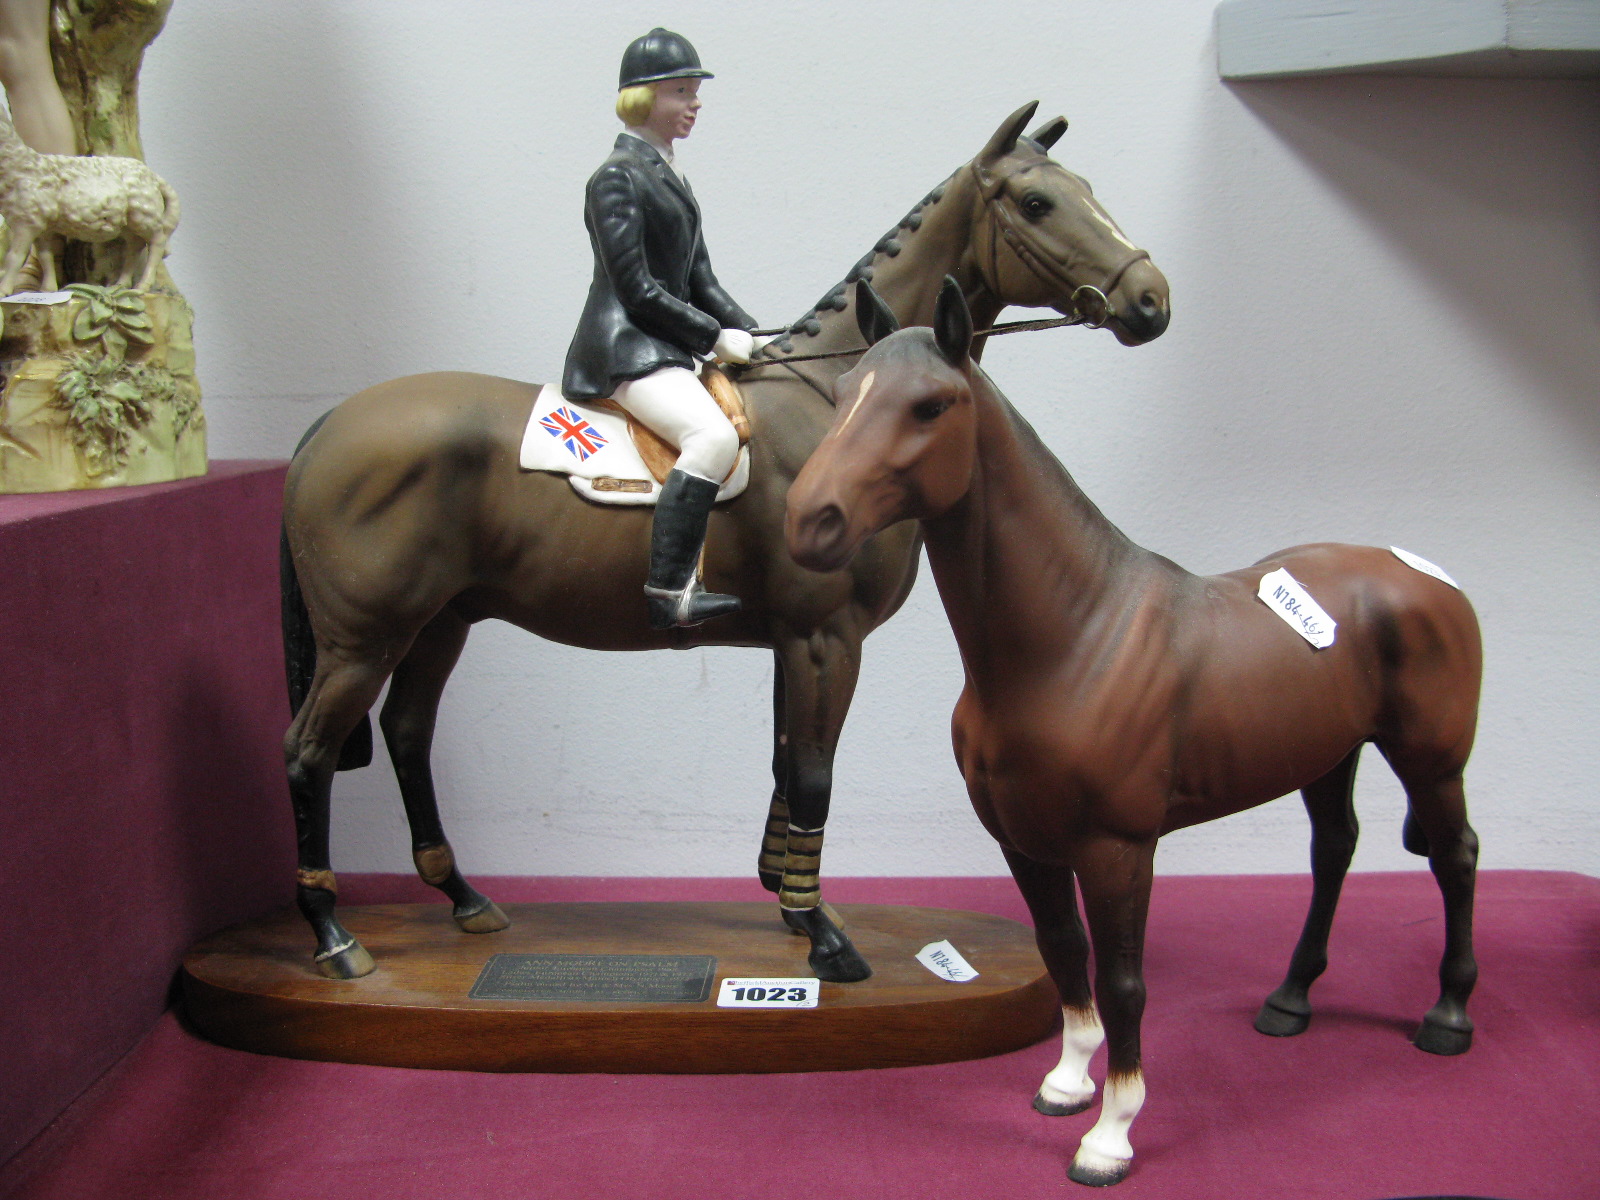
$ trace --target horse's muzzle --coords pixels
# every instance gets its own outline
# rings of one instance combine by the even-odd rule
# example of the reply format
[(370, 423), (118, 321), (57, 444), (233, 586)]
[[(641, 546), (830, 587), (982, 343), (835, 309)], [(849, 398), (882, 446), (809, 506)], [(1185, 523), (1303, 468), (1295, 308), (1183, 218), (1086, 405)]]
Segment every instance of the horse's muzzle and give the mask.
[(1170, 291), (1164, 275), (1148, 259), (1133, 264), (1119, 281), (1110, 298), (1115, 316), (1112, 323), (1120, 341), (1130, 345), (1143, 344), (1162, 335), (1170, 323)]
[(1131, 336), (1141, 343), (1153, 340), (1165, 332), (1170, 322), (1170, 308), (1152, 293), (1146, 292), (1134, 303), (1119, 311), (1118, 315), (1121, 323)]

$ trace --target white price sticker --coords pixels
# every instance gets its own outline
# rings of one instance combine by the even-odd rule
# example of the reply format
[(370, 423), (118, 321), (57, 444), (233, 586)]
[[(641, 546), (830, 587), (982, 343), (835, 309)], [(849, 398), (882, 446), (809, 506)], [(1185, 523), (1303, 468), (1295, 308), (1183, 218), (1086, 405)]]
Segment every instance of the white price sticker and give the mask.
[(1336, 623), (1286, 570), (1281, 568), (1263, 575), (1258, 590), (1258, 597), (1313, 646), (1319, 649), (1326, 648), (1335, 642)]
[(24, 291), (0, 298), (0, 302), (19, 304), (42, 305), (56, 305), (70, 301), (73, 297), (73, 293), (66, 291), (44, 292), (32, 292)]
[(1391, 551), (1404, 562), (1415, 569), (1438, 579), (1456, 589), (1460, 591), (1460, 585), (1441, 568), (1435, 564), (1421, 557), (1396, 546), (1390, 546)]
[(723, 978), (717, 1000), (717, 1007), (738, 1008), (817, 1008), (820, 982), (817, 978), (796, 978)]
[(977, 977), (979, 973), (964, 958), (949, 941), (945, 940), (927, 945), (916, 955), (916, 959), (932, 972), (942, 978), (954, 982), (966, 982)]

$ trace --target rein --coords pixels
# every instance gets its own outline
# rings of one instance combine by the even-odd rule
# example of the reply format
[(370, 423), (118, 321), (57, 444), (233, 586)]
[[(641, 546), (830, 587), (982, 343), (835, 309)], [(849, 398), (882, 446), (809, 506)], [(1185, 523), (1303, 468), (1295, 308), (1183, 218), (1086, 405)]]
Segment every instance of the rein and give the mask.
[[(986, 329), (974, 331), (974, 338), (1042, 330), (1087, 324), (1092, 328), (1098, 328), (1100, 324), (1092, 324), (1081, 313), (1074, 316), (1049, 319), (1024, 320), (1001, 323)], [(838, 358), (865, 353), (867, 346), (850, 349), (776, 358), (754, 359), (747, 364), (722, 364), (726, 369), (747, 370), (761, 367)], [(760, 335), (788, 332), (788, 330), (756, 331)]]

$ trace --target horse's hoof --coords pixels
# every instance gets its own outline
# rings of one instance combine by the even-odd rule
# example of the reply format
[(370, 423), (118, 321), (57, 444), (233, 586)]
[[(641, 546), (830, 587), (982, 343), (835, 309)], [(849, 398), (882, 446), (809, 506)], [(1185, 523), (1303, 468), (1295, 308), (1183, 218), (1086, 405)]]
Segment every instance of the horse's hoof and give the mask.
[(509, 920), (494, 901), (486, 900), (482, 907), (470, 912), (456, 912), (452, 915), (462, 932), (477, 934), (496, 932), (507, 928), (510, 924)]
[(1473, 1028), (1459, 1029), (1424, 1018), (1413, 1039), (1413, 1043), (1421, 1050), (1441, 1056), (1452, 1056), (1466, 1053), (1472, 1046)]
[(1074, 1115), (1086, 1111), (1092, 1104), (1095, 1098), (1092, 1093), (1086, 1097), (1079, 1099), (1070, 1099), (1060, 1102), (1047, 1100), (1042, 1091), (1035, 1095), (1032, 1102), (1034, 1110), (1044, 1115), (1053, 1117)]
[(840, 929), (836, 916), (826, 904), (801, 909), (785, 908), (780, 910), (784, 921), (792, 929), (806, 934), (811, 940), (811, 950), (808, 956), (808, 964), (820, 980), (828, 982), (858, 982), (872, 976), (872, 969)]
[(863, 981), (873, 974), (871, 967), (851, 943), (846, 942), (843, 946), (829, 951), (813, 950), (808, 959), (808, 963), (819, 979), (826, 982), (846, 983)]
[[(814, 910), (827, 917), (833, 924), (836, 929), (842, 933), (845, 928), (845, 922), (838, 912), (827, 902), (823, 900)], [(783, 909), (785, 923), (792, 933), (807, 936), (812, 936), (809, 925), (788, 915), (796, 910)]]
[(316, 971), (329, 978), (344, 980), (360, 978), (374, 971), (376, 962), (359, 942), (352, 939), (349, 943), (330, 952), (318, 955), (315, 960)]
[(1111, 1186), (1125, 1179), (1131, 1168), (1131, 1159), (1117, 1159), (1080, 1148), (1067, 1173), (1070, 1180), (1083, 1185), (1097, 1187)]
[(1310, 1012), (1293, 1012), (1276, 1006), (1269, 1000), (1262, 1007), (1255, 1020), (1254, 1027), (1257, 1031), (1268, 1036), (1281, 1037), (1294, 1036), (1305, 1032), (1309, 1026), (1311, 1018)]

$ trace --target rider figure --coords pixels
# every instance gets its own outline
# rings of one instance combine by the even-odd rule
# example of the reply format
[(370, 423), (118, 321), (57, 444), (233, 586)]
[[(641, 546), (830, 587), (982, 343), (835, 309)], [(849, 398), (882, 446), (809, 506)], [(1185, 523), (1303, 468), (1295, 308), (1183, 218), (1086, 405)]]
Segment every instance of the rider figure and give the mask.
[(693, 625), (740, 609), (738, 597), (702, 591), (696, 571), (711, 508), (738, 455), (738, 434), (692, 370), (697, 356), (746, 363), (754, 352), (754, 320), (722, 289), (712, 272), (701, 232), (701, 213), (692, 192), (675, 165), (672, 143), (688, 135), (696, 119), (700, 81), (711, 76), (686, 38), (658, 27), (629, 45), (622, 59), (616, 112), (627, 128), (586, 188), (585, 221), (596, 261), (593, 282), (564, 366), (563, 394), (573, 400), (613, 398), (622, 408), (679, 449), (679, 457), (661, 489), (654, 514), (649, 575), (645, 588), (652, 628)]

